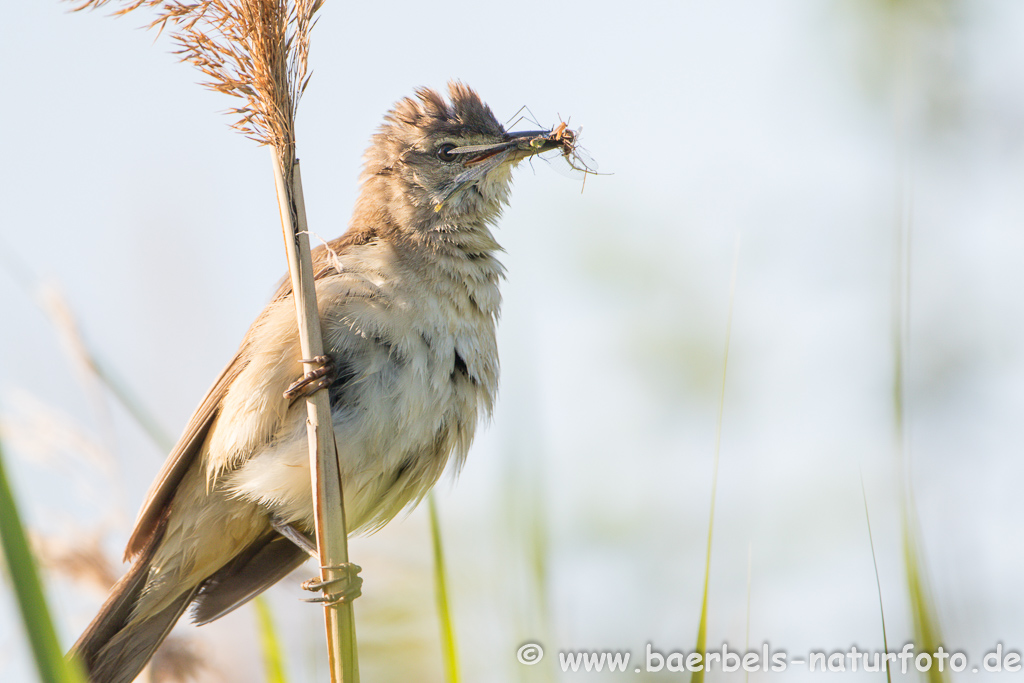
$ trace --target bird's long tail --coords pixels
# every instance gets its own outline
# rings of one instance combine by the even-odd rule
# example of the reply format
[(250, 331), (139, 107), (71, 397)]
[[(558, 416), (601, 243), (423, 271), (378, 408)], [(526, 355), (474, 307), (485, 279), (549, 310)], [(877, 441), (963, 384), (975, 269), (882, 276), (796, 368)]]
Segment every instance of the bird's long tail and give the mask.
[(136, 614), (136, 607), (147, 583), (155, 552), (160, 540), (159, 532), (124, 576), (112, 589), (109, 597), (68, 655), (75, 658), (85, 667), (90, 683), (130, 683), (136, 678), (196, 595), (199, 587), (181, 590), (180, 594), (172, 598), (167, 606), (155, 614), (142, 616)]
[[(300, 566), (308, 558), (304, 551), (287, 539), (269, 529), (213, 573), (194, 585), (170, 582), (150, 582), (152, 565), (164, 533), (163, 523), (127, 573), (113, 588), (106, 602), (69, 653), (83, 664), (91, 683), (131, 683), (142, 670), (190, 604), (195, 602), (194, 619), (199, 624), (210, 622), (240, 606)], [(159, 611), (144, 614), (139, 611), (140, 602), (160, 605)]]

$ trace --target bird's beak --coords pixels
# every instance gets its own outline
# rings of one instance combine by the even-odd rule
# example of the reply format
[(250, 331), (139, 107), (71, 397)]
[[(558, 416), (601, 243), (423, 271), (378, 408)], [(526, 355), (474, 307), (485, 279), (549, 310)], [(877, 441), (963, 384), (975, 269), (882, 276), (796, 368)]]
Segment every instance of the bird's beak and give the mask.
[(552, 136), (552, 131), (543, 130), (541, 131), (528, 131), (508, 133), (505, 141), (493, 144), (466, 146), (454, 148), (449, 153), (466, 155), (465, 166), (471, 166), (487, 160), (503, 152), (509, 152), (503, 160), (519, 161), (535, 154), (560, 147), (564, 143)]
[(463, 165), (465, 170), (454, 178), (439, 194), (435, 202), (434, 211), (440, 211), (445, 202), (456, 192), (462, 188), (487, 176), (490, 172), (506, 163), (514, 164), (523, 159), (548, 150), (565, 147), (564, 123), (552, 130), (519, 132), (506, 134), (506, 139), (498, 143), (457, 147), (447, 151), (451, 154), (464, 155)]
[(517, 161), (539, 153), (564, 146), (562, 140), (553, 135), (552, 131), (544, 131), (527, 131), (508, 134), (510, 146), (514, 146), (514, 156)]

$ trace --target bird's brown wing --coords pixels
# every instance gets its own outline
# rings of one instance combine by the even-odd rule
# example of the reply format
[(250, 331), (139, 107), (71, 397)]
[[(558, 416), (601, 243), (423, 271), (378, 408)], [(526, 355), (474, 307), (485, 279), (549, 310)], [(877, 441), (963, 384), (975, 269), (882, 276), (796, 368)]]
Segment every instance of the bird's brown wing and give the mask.
[[(216, 380), (190, 419), (182, 435), (170, 454), (148, 493), (137, 518), (135, 527), (126, 547), (125, 560), (130, 559), (142, 551), (155, 531), (185, 474), (200, 452), (225, 396), (231, 385), (248, 364), (251, 354), (244, 352), (249, 338), (248, 333), (238, 352)], [(317, 280), (336, 272), (334, 256), (350, 244), (368, 241), (372, 237), (359, 230), (353, 230), (334, 240), (313, 250), (312, 257), (315, 276)], [(280, 283), (271, 301), (275, 301), (291, 296), (291, 280), (286, 276)]]
[(192, 416), (178, 442), (172, 450), (147, 494), (136, 521), (135, 527), (126, 547), (125, 560), (129, 560), (143, 550), (158, 526), (159, 522), (186, 472), (198, 455), (219, 409), (220, 404), (230, 385), (248, 363), (240, 351), (221, 373)]

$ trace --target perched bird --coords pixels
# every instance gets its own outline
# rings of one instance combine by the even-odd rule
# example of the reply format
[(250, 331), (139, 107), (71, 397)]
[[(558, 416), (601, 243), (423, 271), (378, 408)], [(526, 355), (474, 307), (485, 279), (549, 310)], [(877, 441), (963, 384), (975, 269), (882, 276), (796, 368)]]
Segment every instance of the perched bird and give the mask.
[[(457, 469), (464, 461), (480, 416), (491, 411), (500, 374), (495, 335), (503, 268), (495, 256), (501, 250), (491, 231), (509, 195), (512, 168), (523, 159), (561, 144), (546, 131), (509, 134), (472, 89), (452, 82), (448, 99), (425, 87), (393, 106), (365, 154), (360, 193), (348, 231), (312, 253), (326, 354), (331, 417), (336, 436), (348, 525), (352, 533), (377, 529), (424, 496), (452, 458)], [(252, 598), (304, 563), (314, 526), (304, 402), (296, 399), (305, 390), (290, 282), (285, 281), (248, 331), (238, 351), (201, 402), (146, 498), (125, 552), (134, 562), (73, 649), (94, 683), (128, 683), (135, 678), (189, 605), (196, 623), (211, 622)]]

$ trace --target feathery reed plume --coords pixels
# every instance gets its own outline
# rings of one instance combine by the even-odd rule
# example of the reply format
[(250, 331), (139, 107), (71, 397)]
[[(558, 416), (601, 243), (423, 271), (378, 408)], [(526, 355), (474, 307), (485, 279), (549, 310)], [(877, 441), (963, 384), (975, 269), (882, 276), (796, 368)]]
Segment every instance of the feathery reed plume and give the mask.
[(101, 533), (82, 531), (66, 537), (50, 536), (30, 533), (32, 549), (41, 566), (48, 571), (61, 573), (105, 595), (121, 576), (102, 547)]
[[(114, 15), (127, 14), (141, 8), (157, 9), (158, 14), (148, 27), (169, 32), (183, 61), (193, 64), (209, 79), (201, 84), (215, 91), (245, 100), (245, 104), (227, 111), (239, 117), (231, 126), (261, 144), (277, 149), (286, 170), (294, 159), (295, 137), (294, 124), (299, 100), (309, 81), (308, 60), (311, 30), (315, 22), (314, 16), (324, 0), (123, 0)], [(118, 0), (87, 0), (74, 6), (75, 11), (104, 7)]]
[(201, 671), (210, 670), (207, 661), (197, 653), (196, 642), (188, 638), (171, 636), (165, 640), (161, 648), (157, 650), (149, 665), (150, 678), (153, 683), (185, 683), (196, 680)]

